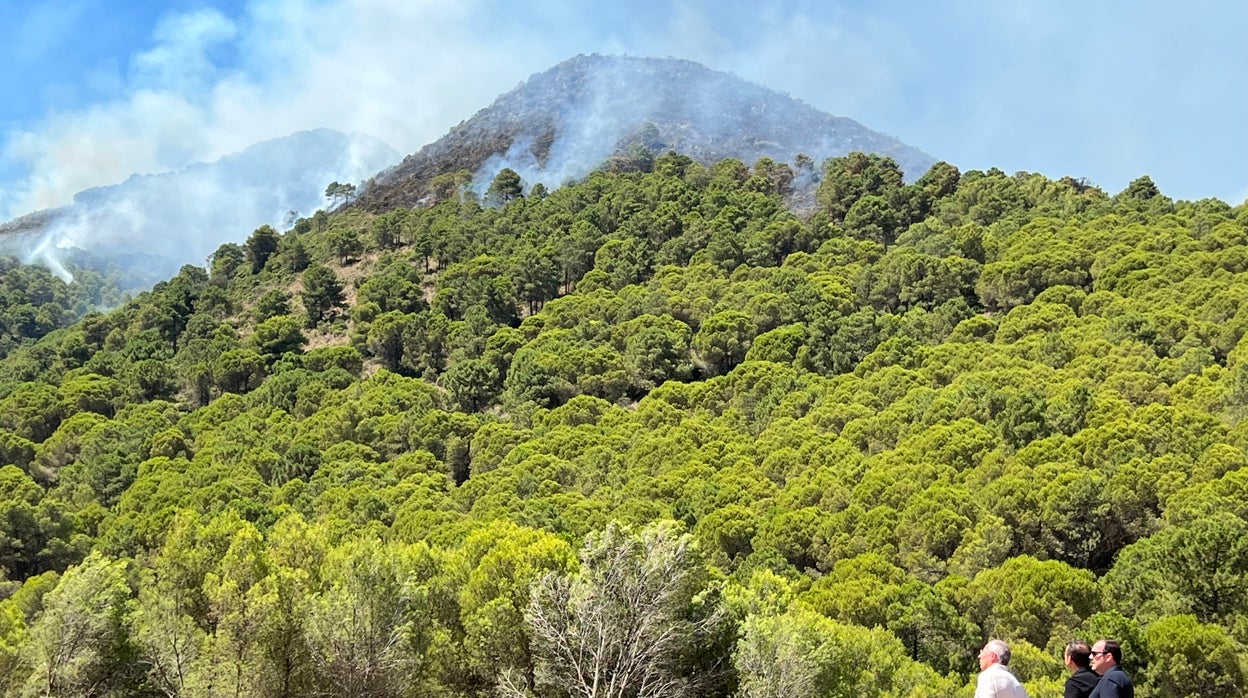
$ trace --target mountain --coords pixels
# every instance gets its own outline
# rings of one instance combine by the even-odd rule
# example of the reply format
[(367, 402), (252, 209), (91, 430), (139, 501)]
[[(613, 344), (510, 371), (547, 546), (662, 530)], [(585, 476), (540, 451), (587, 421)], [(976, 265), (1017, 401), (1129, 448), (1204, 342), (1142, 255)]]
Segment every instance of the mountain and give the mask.
[(260, 143), (211, 163), (199, 163), (177, 172), (133, 176), (123, 183), (81, 191), (68, 206), (33, 213), (0, 225), (0, 251), (16, 251), (29, 260), (41, 259), (64, 277), (62, 249), (80, 248), (114, 266), (143, 271), (136, 287), (170, 276), (185, 263), (201, 264), (222, 243), (240, 241), (264, 223), (283, 228), (293, 214), (306, 215), (324, 205), (324, 188), (331, 181), (358, 182), (380, 172), (358, 201), (375, 212), (429, 202), (431, 181), (439, 175), (468, 169), (481, 189), (505, 166), (517, 170), (528, 187), (540, 181), (550, 188), (583, 176), (622, 153), (678, 151), (706, 164), (729, 157), (751, 164), (763, 156), (785, 163), (804, 153), (816, 162), (855, 150), (891, 156), (912, 181), (935, 163), (930, 155), (846, 118), (833, 116), (783, 94), (687, 60), (580, 55), (537, 74), (451, 130), (446, 136), (398, 162), (401, 155), (377, 139), (320, 128)]
[(103, 257), (142, 258), (142, 265), (126, 264), (158, 279), (172, 275), (183, 263), (201, 264), (223, 242), (242, 242), (253, 229), (265, 224), (280, 226), (294, 214), (307, 215), (324, 205), (324, 189), (331, 180), (358, 181), (399, 160), (400, 154), (382, 141), (366, 136), (319, 128), (259, 143), (210, 163), (196, 163), (180, 171), (149, 175), (133, 175), (123, 183), (90, 189), (76, 194), (71, 205), (30, 214), (0, 225), (0, 249), (9, 248), (58, 268), (64, 248), (79, 248)]
[(751, 164), (764, 155), (780, 162), (790, 162), (801, 152), (818, 162), (856, 150), (891, 156), (912, 181), (936, 162), (928, 154), (849, 119), (828, 114), (791, 97), (688, 60), (580, 55), (529, 78), (438, 140), (406, 158), (361, 196), (361, 204), (375, 210), (414, 205), (430, 199), (430, 181), (437, 175), (458, 170), (474, 172), (476, 183), (488, 183), (503, 166), (518, 171), (528, 186), (541, 181), (549, 188), (589, 173), (616, 153), (640, 144), (655, 154), (673, 149), (706, 164), (729, 157)]

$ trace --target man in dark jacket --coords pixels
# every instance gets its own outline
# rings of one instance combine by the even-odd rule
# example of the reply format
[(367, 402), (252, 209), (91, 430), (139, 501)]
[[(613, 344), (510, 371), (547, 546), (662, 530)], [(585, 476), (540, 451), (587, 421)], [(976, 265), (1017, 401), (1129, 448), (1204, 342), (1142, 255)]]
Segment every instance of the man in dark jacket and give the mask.
[(1103, 639), (1097, 641), (1090, 652), (1091, 668), (1101, 676), (1096, 687), (1089, 698), (1134, 698), (1133, 684), (1128, 674), (1121, 669), (1122, 654), (1120, 645), (1116, 640)]
[(1066, 680), (1063, 698), (1088, 698), (1096, 686), (1100, 677), (1090, 669), (1090, 654), (1091, 650), (1086, 640), (1075, 640), (1067, 644), (1064, 653), (1065, 664), (1073, 674)]

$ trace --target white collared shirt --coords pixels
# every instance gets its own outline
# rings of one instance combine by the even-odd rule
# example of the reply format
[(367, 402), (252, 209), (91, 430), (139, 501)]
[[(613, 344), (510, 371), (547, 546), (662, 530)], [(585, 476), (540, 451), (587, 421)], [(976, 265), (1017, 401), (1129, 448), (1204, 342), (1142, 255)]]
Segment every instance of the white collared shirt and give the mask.
[(998, 663), (991, 665), (979, 673), (977, 680), (977, 687), (973, 698), (1028, 698), (1027, 692), (1015, 676), (1004, 666)]

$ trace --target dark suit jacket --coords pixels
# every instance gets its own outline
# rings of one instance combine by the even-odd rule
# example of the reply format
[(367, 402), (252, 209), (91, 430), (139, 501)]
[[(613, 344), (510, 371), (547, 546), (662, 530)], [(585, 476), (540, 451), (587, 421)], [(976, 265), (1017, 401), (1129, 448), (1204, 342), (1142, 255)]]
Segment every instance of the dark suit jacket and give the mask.
[(1089, 698), (1134, 698), (1134, 691), (1133, 684), (1128, 674), (1117, 665), (1109, 669), (1100, 679)]
[(1100, 677), (1088, 668), (1080, 667), (1066, 680), (1063, 698), (1088, 698), (1096, 686)]

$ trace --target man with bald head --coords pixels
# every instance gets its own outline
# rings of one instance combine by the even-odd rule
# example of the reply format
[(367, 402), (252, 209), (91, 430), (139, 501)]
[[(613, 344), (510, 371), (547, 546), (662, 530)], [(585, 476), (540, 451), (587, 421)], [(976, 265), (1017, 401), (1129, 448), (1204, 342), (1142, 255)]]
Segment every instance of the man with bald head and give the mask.
[(1090, 653), (1092, 670), (1101, 676), (1090, 698), (1134, 698), (1133, 682), (1127, 673), (1121, 668), (1122, 654), (1120, 645), (1117, 641), (1109, 639), (1101, 639), (1094, 644)]
[(1027, 692), (1018, 680), (1007, 668), (1010, 660), (1010, 648), (1004, 641), (994, 639), (989, 641), (978, 654), (981, 670), (978, 676), (974, 698), (1028, 698)]

